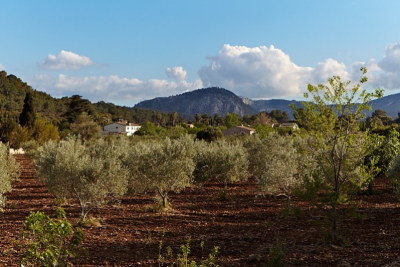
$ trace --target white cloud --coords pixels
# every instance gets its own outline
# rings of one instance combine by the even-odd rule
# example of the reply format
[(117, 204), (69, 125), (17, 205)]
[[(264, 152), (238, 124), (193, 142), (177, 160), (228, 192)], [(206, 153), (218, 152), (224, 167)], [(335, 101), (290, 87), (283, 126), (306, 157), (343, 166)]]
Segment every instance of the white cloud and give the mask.
[[(348, 68), (342, 63), (330, 58), (313, 66), (299, 66), (291, 61), (290, 57), (281, 50), (272, 46), (253, 47), (224, 45), (216, 55), (208, 57), (209, 65), (201, 67), (198, 72), (200, 79), (193, 82), (187, 82), (187, 72), (180, 66), (166, 69), (166, 74), (169, 79), (152, 79), (145, 81), (134, 78), (125, 78), (117, 76), (100, 76), (84, 77), (68, 76), (63, 74), (55, 75), (46, 74), (37, 76), (30, 83), (34, 88), (45, 91), (56, 97), (78, 94), (95, 102), (102, 100), (117, 103), (123, 101), (131, 101), (132, 105), (140, 101), (156, 97), (173, 95), (209, 86), (216, 86), (225, 88), (232, 91), (238, 95), (255, 99), (266, 98), (297, 98), (305, 92), (308, 84), (326, 84), (329, 77), (340, 76), (342, 81), (351, 80), (356, 83), (361, 77), (360, 67), (367, 67), (369, 80), (368, 86), (381, 87), (389, 89), (400, 88), (400, 43), (389, 45), (386, 50), (386, 55), (378, 62), (372, 59), (366, 62), (355, 62)], [(52, 69), (78, 69), (92, 64), (91, 59), (69, 52), (61, 51), (57, 56), (50, 55), (42, 65)]]
[(334, 76), (338, 76), (340, 77), (342, 81), (346, 81), (349, 79), (349, 75), (346, 69), (346, 67), (344, 63), (340, 63), (333, 59), (329, 58), (323, 62), (319, 62), (315, 68), (311, 71), (311, 79), (308, 83), (317, 84), (326, 84), (329, 78)]
[(4, 66), (1, 64), (0, 65), (0, 71), (3, 70), (5, 70)]
[(384, 57), (379, 61), (377, 65), (382, 71), (375, 76), (373, 81), (373, 85), (377, 87), (382, 87), (386, 89), (400, 89), (400, 43), (395, 43), (389, 45), (386, 49), (386, 53)]
[[(36, 89), (45, 91), (55, 97), (70, 96), (74, 94), (79, 94), (93, 102), (102, 101), (118, 103), (127, 103), (131, 106), (140, 101), (162, 96), (168, 96), (182, 93), (186, 91), (202, 88), (201, 81), (198, 80), (192, 83), (184, 81), (178, 83), (160, 79), (151, 79), (147, 81), (142, 81), (135, 78), (122, 78), (118, 76), (106, 76), (78, 77), (61, 74), (54, 76), (47, 74), (37, 76), (29, 83)], [(185, 72), (182, 68), (181, 72)]]
[(179, 88), (186, 88), (185, 92), (186, 91), (191, 91), (189, 90), (199, 89), (203, 87), (203, 84), (201, 80), (197, 80), (193, 83), (190, 83), (186, 81), (187, 77), (187, 72), (180, 66), (178, 66), (171, 69), (172, 68), (167, 68), (166, 71), (167, 76), (172, 79), (176, 82)]
[(328, 59), (324, 62), (318, 63), (315, 68), (298, 66), (290, 60), (290, 57), (281, 50), (271, 46), (269, 48), (264, 46), (251, 48), (244, 46), (231, 46), (226, 43), (220, 50), (216, 56), (208, 57), (211, 65), (202, 67), (198, 72), (202, 81), (205, 86), (218, 86), (231, 90), (237, 94), (251, 98), (295, 97), (301, 95), (306, 89), (307, 84), (326, 83), (329, 77), (336, 75), (341, 76), (344, 80), (348, 79), (348, 74), (345, 65), (332, 59)]
[(56, 55), (49, 54), (45, 60), (44, 62), (37, 64), (41, 67), (46, 69), (55, 70), (68, 69), (73, 70), (77, 70), (82, 68), (85, 67), (93, 65), (93, 62), (88, 57), (79, 55), (68, 51), (62, 50), (61, 52)]
[(373, 73), (380, 70), (379, 66), (376, 64), (375, 59), (371, 59), (367, 62), (361, 62), (357, 61), (352, 64), (351, 67), (351, 80), (354, 82), (359, 82), (361, 78), (363, 75), (361, 71), (360, 71), (362, 67), (366, 67), (368, 71), (367, 75), (366, 75), (368, 78), (368, 82), (369, 86), (370, 86), (375, 83), (375, 77)]
[(176, 80), (179, 82), (182, 82), (186, 80), (187, 72), (180, 66), (169, 69), (171, 68), (168, 68), (166, 69), (166, 73), (168, 77)]
[(376, 76), (374, 80), (373, 85), (377, 87), (381, 87), (387, 89), (400, 89), (400, 73), (397, 73), (391, 72), (389, 73), (382, 73)]
[(386, 49), (386, 54), (382, 60), (378, 62), (378, 66), (384, 71), (390, 73), (399, 73), (400, 71), (400, 43), (390, 44)]

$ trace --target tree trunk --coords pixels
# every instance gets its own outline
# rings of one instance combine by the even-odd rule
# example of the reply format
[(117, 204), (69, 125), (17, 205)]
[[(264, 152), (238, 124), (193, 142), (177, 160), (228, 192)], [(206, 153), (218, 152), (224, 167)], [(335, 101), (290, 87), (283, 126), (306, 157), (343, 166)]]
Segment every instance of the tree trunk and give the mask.
[(87, 214), (86, 208), (84, 206), (83, 208), (82, 206), (81, 211), (80, 221), (83, 222), (85, 221)]
[(370, 181), (368, 184), (368, 194), (372, 195), (373, 193), (373, 181)]
[(337, 202), (333, 203), (333, 213), (332, 230), (332, 239), (335, 240), (337, 239), (337, 209), (336, 207), (337, 203), (335, 203)]
[(287, 198), (287, 206), (288, 214), (291, 215), (291, 197), (290, 196), (286, 196)]
[(163, 208), (166, 208), (167, 206), (167, 196), (162, 196), (162, 202)]
[(157, 192), (162, 199), (162, 206), (163, 208), (167, 208), (168, 201), (167, 198), (167, 193), (163, 194), (158, 188), (157, 191)]

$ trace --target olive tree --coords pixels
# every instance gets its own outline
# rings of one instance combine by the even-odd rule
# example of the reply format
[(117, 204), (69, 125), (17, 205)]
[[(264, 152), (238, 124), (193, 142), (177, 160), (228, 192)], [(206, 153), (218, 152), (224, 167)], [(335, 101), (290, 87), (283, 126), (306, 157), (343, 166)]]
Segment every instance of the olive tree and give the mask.
[(3, 211), (6, 199), (4, 193), (11, 191), (11, 182), (19, 177), (20, 171), (20, 167), (19, 165), (12, 156), (8, 154), (8, 146), (0, 142), (0, 211)]
[(388, 178), (391, 180), (395, 187), (395, 192), (398, 196), (400, 193), (400, 155), (397, 155), (397, 156), (393, 158), (389, 165), (387, 173), (388, 174)]
[[(369, 166), (376, 167), (376, 175), (387, 175), (390, 162), (396, 157), (399, 151), (400, 147), (399, 133), (396, 129), (392, 128), (388, 128), (383, 130), (379, 129), (375, 130), (370, 139), (371, 140), (370, 149), (365, 159), (365, 163)], [(368, 177), (370, 178), (365, 182), (368, 187), (368, 193), (373, 194), (373, 189), (374, 177)]]
[(265, 171), (265, 161), (264, 157), (268, 151), (266, 150), (266, 146), (268, 142), (263, 141), (268, 135), (265, 136), (263, 140), (258, 135), (250, 135), (244, 140), (243, 145), (247, 152), (248, 156), (248, 172), (250, 176), (258, 179), (262, 176)]
[(196, 162), (196, 168), (194, 172), (196, 182), (203, 183), (209, 180), (214, 179), (224, 184), (224, 193), (226, 193), (228, 183), (248, 179), (248, 164), (247, 153), (241, 141), (237, 140), (230, 142), (223, 140), (219, 140), (211, 143), (203, 143), (202, 148), (197, 155)]
[[(352, 187), (361, 185), (368, 175), (367, 169), (364, 163), (364, 159), (368, 151), (369, 132), (360, 133), (359, 121), (365, 118), (365, 112), (371, 109), (367, 103), (374, 97), (380, 97), (384, 94), (377, 88), (373, 94), (361, 89), (361, 85), (367, 81), (366, 73), (366, 69), (362, 68), (362, 77), (359, 83), (352, 86), (350, 81), (344, 82), (337, 75), (329, 79), (329, 86), (322, 84), (316, 86), (308, 84), (308, 92), (304, 95), (306, 99), (312, 96), (311, 101), (303, 103), (304, 107), (301, 114), (304, 119), (305, 126), (313, 137), (309, 139), (306, 149), (309, 153), (315, 155), (315, 160), (320, 171), (320, 175), (326, 186), (326, 194), (330, 196), (330, 204), (332, 208), (332, 238), (337, 239), (337, 207), (341, 202)], [(295, 115), (299, 111), (295, 110)]]
[(294, 144), (293, 136), (281, 136), (277, 134), (270, 134), (260, 145), (260, 150), (264, 152), (264, 156), (260, 159), (263, 161), (259, 163), (261, 167), (260, 174), (258, 181), (259, 186), (262, 192), (276, 196), (281, 195), (285, 197), (287, 201), (287, 208), (289, 215), (291, 212), (291, 198), (295, 188), (299, 186), (302, 182), (301, 168), (299, 155)]
[(193, 139), (188, 136), (184, 136), (175, 140), (167, 138), (160, 142), (154, 141), (145, 141), (137, 143), (130, 151), (124, 161), (124, 164), (129, 168), (131, 177), (130, 182), (130, 186), (133, 190), (141, 192), (146, 191), (151, 191), (155, 192), (157, 196), (161, 198), (161, 203), (163, 208), (168, 208), (168, 195), (170, 191), (179, 192), (191, 183), (192, 179), (192, 174), (195, 166), (194, 159), (195, 152)]
[(92, 147), (88, 147), (77, 137), (69, 137), (67, 140), (58, 142), (51, 141), (45, 144), (40, 152), (36, 161), (36, 167), (39, 177), (47, 184), (49, 191), (55, 194), (57, 198), (64, 199), (74, 198), (78, 200), (81, 208), (81, 220), (84, 221), (88, 213), (92, 208), (101, 206), (108, 198), (122, 195), (127, 191), (128, 172), (121, 163), (118, 147), (112, 142), (98, 141)]

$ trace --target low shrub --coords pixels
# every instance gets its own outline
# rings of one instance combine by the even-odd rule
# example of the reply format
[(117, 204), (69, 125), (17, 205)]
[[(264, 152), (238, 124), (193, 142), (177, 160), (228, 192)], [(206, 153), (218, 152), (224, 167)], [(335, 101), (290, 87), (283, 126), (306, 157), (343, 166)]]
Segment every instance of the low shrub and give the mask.
[(84, 239), (84, 231), (80, 228), (74, 228), (66, 218), (66, 212), (60, 207), (56, 212), (58, 218), (54, 220), (44, 213), (42, 212), (33, 212), (27, 217), (24, 225), (20, 231), (21, 240), (20, 243), (23, 253), (21, 256), (21, 266), (66, 266), (72, 260), (77, 261), (88, 252), (81, 245)]

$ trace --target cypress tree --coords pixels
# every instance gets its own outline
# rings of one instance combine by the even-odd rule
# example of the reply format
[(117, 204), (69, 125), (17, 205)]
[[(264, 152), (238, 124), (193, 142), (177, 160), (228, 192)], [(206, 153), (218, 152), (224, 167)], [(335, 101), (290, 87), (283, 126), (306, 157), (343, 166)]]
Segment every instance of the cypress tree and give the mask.
[(29, 128), (33, 128), (36, 117), (36, 113), (34, 109), (34, 102), (33, 97), (31, 92), (27, 92), (27, 93), (24, 100), (23, 110), (22, 111), (19, 118), (20, 124), (22, 126), (26, 126)]

